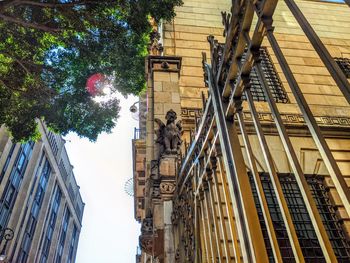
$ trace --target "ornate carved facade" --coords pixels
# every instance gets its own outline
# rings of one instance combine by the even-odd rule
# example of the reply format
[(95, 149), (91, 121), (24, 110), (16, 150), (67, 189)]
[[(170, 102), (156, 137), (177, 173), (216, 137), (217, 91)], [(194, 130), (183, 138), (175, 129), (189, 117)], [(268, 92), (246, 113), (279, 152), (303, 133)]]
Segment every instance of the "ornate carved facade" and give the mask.
[[(269, 0), (262, 1), (184, 0), (184, 6), (177, 8), (177, 16), (172, 23), (164, 23), (159, 33), (164, 47), (163, 56), (150, 56), (148, 60), (147, 117), (144, 142), (146, 150), (145, 214), (153, 216), (143, 218), (140, 244), (143, 249), (141, 262), (312, 262), (350, 262), (350, 132), (350, 85), (348, 75), (347, 62), (350, 58), (350, 31), (343, 21), (350, 21), (349, 3), (329, 3), (325, 1), (291, 0), (280, 2)], [(145, 231), (145, 225), (152, 225), (152, 231)], [(182, 124), (176, 125), (175, 114)]]

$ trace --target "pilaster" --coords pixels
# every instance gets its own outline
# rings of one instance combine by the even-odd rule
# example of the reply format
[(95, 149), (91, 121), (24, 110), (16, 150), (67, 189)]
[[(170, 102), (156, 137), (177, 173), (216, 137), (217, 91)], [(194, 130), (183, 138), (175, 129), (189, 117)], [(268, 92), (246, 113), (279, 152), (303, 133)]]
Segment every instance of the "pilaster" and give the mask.
[(146, 129), (146, 175), (147, 177), (145, 195), (146, 207), (146, 218), (143, 220), (140, 239), (140, 245), (146, 253), (152, 256), (161, 263), (170, 263), (175, 262), (175, 257), (174, 240), (171, 219), (173, 208), (173, 204), (172, 197), (175, 190), (175, 180), (177, 172), (178, 155), (181, 143), (181, 112), (179, 82), (181, 63), (181, 57), (149, 56), (147, 62), (148, 76), (147, 99), (148, 103)]

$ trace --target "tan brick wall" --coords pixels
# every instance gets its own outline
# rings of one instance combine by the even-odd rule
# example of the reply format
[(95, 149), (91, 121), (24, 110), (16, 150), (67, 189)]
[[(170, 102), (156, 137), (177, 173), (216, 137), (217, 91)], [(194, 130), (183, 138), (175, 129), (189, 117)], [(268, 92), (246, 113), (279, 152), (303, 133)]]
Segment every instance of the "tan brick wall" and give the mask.
[[(208, 34), (212, 34), (221, 42), (225, 41), (222, 36), (221, 11), (230, 9), (231, 1), (220, 1), (208, 0), (203, 1), (195, 0), (185, 0), (182, 7), (177, 8), (177, 14), (173, 24), (164, 24), (164, 55), (177, 55), (183, 58), (181, 73), (179, 84), (182, 107), (201, 107), (201, 92), (207, 93), (204, 86), (201, 59), (201, 52), (209, 52), (209, 46), (207, 40)], [(324, 108), (312, 107), (321, 115), (325, 112), (329, 113), (329, 108), (333, 108), (333, 113), (349, 116), (350, 110), (348, 104), (335, 84), (332, 78), (298, 25), (294, 18), (283, 1), (279, 1), (274, 17), (274, 22), (276, 37), (290, 65), (292, 70), (304, 93), (309, 105), (324, 105)], [(297, 1), (298, 5), (325, 44), (332, 56), (337, 57), (350, 57), (350, 19), (348, 5), (314, 1)], [(270, 47), (268, 50), (271, 56), (292, 104), (296, 103), (294, 98)], [(284, 111), (288, 111), (294, 107), (281, 105)], [(265, 40), (263, 44), (269, 46), (268, 41)]]
[(230, 9), (231, 1), (221, 0), (216, 1), (212, 0), (185, 0), (184, 5), (176, 10), (177, 14), (173, 24), (165, 24), (164, 29), (164, 55), (174, 55), (182, 57), (182, 61), (181, 76), (179, 81), (179, 85), (182, 107), (189, 107), (200, 108), (202, 104), (201, 97), (201, 92), (207, 93), (204, 84), (201, 57), (201, 51), (209, 52), (209, 45), (206, 38), (210, 34), (214, 35), (221, 41), (225, 40), (222, 35), (221, 11)]

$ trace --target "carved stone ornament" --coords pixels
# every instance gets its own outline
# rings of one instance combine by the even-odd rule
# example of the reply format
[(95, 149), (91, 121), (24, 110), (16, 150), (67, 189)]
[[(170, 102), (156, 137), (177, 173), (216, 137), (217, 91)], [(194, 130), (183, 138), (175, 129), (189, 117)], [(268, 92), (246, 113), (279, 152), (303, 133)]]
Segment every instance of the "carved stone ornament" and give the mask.
[(159, 194), (161, 194), (160, 189), (160, 179), (152, 179), (151, 182), (151, 195), (152, 199), (160, 199), (161, 195)]
[(155, 26), (150, 34), (150, 42), (148, 46), (148, 50), (151, 55), (161, 55), (164, 49), (161, 43), (160, 42), (161, 37), (158, 31), (156, 26)]
[(157, 160), (151, 160), (151, 170), (150, 168), (151, 174), (151, 179), (159, 179), (159, 161)]
[(161, 194), (173, 194), (175, 190), (175, 184), (171, 182), (162, 182), (160, 185), (160, 190)]
[(180, 262), (181, 258), (180, 256), (180, 252), (179, 247), (177, 250), (176, 248), (175, 258), (175, 262), (180, 263), (181, 261)]
[(178, 154), (182, 142), (181, 138), (182, 132), (182, 125), (181, 121), (175, 122), (177, 118), (176, 112), (171, 109), (167, 113), (165, 118), (167, 121), (165, 125), (161, 120), (156, 118), (155, 121), (159, 126), (159, 128), (156, 132), (157, 134), (157, 138), (156, 142), (160, 145), (160, 157), (164, 154)]
[(152, 255), (153, 245), (153, 237), (140, 236), (139, 240), (139, 244), (142, 250), (146, 253), (150, 255)]
[(147, 217), (143, 219), (141, 227), (141, 233), (144, 234), (153, 234), (153, 218), (151, 217)]
[(153, 219), (150, 215), (143, 219), (141, 227), (141, 234), (139, 240), (140, 246), (144, 252), (151, 255), (153, 251)]
[(175, 227), (179, 230), (179, 237), (181, 241), (177, 243), (176, 252), (178, 258), (176, 262), (194, 262), (195, 252), (194, 254), (195, 249), (194, 228), (194, 198), (192, 186), (192, 182), (190, 181), (185, 184), (185, 188), (181, 195), (176, 197), (174, 201), (174, 207), (172, 217), (172, 222)]

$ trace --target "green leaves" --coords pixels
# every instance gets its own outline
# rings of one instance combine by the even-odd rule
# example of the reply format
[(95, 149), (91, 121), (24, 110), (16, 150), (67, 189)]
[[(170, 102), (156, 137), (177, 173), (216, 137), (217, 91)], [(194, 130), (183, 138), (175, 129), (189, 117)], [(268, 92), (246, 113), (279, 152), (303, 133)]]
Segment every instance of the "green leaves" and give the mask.
[(98, 134), (102, 132), (110, 132), (115, 125), (118, 117), (119, 103), (115, 96), (102, 103), (97, 103), (85, 90), (86, 80), (93, 74), (99, 73), (109, 76), (114, 76), (113, 89), (124, 95), (137, 94), (145, 88), (144, 69), (144, 61), (147, 54), (148, 36), (150, 32), (149, 17), (168, 20), (174, 16), (173, 6), (182, 4), (180, 0), (118, 0), (96, 1), (74, 0), (20, 1), (6, 0), (0, 2), (0, 124), (6, 124), (15, 140), (37, 139), (38, 134), (35, 120), (42, 119), (52, 130), (64, 134), (72, 131), (93, 141), (97, 139)]

